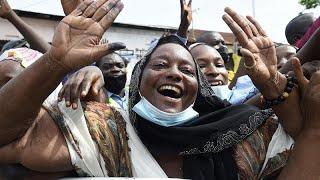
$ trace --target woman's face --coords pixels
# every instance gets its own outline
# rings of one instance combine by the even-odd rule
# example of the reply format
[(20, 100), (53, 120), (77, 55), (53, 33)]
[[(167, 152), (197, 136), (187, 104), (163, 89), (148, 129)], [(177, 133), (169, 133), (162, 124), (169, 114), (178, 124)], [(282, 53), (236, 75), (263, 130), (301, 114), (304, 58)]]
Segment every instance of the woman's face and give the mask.
[(180, 112), (184, 110), (194, 103), (197, 95), (198, 85), (196, 71), (196, 66), (190, 53), (184, 48), (179, 45), (171, 43), (167, 43), (159, 46), (153, 53), (143, 71), (140, 87), (140, 93), (152, 104), (160, 110), (171, 113)]
[(224, 62), (224, 61), (219, 53), (213, 48), (209, 46), (205, 45), (198, 45), (191, 50), (191, 53), (194, 59), (196, 60), (200, 67), (202, 72), (203, 73), (210, 84), (212, 86), (227, 85), (228, 83), (228, 73), (225, 67)]

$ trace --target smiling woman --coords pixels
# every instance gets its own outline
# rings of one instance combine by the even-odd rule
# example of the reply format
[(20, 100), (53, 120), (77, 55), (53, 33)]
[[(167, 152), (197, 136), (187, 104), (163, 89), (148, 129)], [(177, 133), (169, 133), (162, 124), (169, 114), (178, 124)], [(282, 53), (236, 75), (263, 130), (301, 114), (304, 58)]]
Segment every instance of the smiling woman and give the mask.
[(147, 64), (143, 72), (143, 75), (141, 80), (140, 93), (153, 104), (162, 111), (174, 113), (183, 111), (192, 104), (194, 103), (198, 87), (196, 76), (196, 66), (194, 62), (190, 53), (184, 48), (179, 45), (172, 43), (160, 45), (152, 54), (150, 60)]
[[(130, 89), (129, 113), (130, 119), (143, 143), (151, 153), (164, 171), (170, 177), (180, 177), (191, 179), (233, 179), (243, 174), (247, 177), (252, 176), (258, 176), (263, 165), (264, 158), (258, 157), (250, 157), (250, 153), (261, 151), (260, 155), (265, 156), (268, 143), (276, 128), (270, 129), (267, 134), (259, 131), (266, 126), (278, 127), (276, 123), (269, 117), (274, 113), (269, 110), (260, 111), (251, 106), (243, 105), (230, 107), (229, 104), (216, 97), (201, 72), (199, 67), (192, 57), (187, 47), (175, 36), (169, 36), (160, 39), (155, 47), (150, 50), (145, 57), (135, 66), (131, 80)], [(243, 147), (252, 149), (248, 151), (242, 151)], [(266, 142), (259, 137), (267, 138)], [(252, 165), (259, 168), (251, 169)], [(249, 157), (250, 161), (245, 161)]]

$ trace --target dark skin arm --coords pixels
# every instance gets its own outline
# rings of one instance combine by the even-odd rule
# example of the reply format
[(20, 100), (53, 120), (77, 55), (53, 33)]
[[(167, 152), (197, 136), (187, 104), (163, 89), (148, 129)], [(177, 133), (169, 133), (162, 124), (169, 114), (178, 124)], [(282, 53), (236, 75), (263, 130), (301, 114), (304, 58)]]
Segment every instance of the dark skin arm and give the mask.
[(301, 66), (298, 60), (294, 59), (295, 74), (297, 78), (299, 86), (301, 97), (301, 105), (300, 107), (302, 112), (303, 122), (302, 130), (297, 139), (293, 150), (290, 156), (288, 163), (282, 171), (278, 179), (319, 179), (320, 175), (320, 160), (319, 156), (320, 142), (320, 123), (319, 119), (320, 97), (320, 73), (319, 71), (313, 74), (310, 82), (304, 77)]
[(190, 25), (192, 21), (192, 0), (189, 0), (188, 4), (187, 2), (186, 4), (185, 0), (180, 0), (181, 14), (181, 20), (177, 34), (178, 34), (178, 36), (185, 38), (187, 38), (187, 32)]
[(48, 52), (46, 51), (50, 49), (50, 45), (41, 37), (36, 33), (32, 27), (25, 22), (12, 10), (10, 6), (6, 0), (0, 0), (1, 5), (0, 12), (0, 17), (7, 19), (8, 21), (12, 23), (23, 36), (27, 41), (30, 45), (32, 49), (38, 50), (39, 52), (43, 53)]
[[(95, 1), (91, 0), (86, 0), (81, 4), (68, 16), (63, 19), (57, 27), (50, 50), (46, 53), (36, 62), (10, 81), (0, 89), (0, 129), (2, 130), (0, 136), (0, 146), (10, 143), (26, 131), (28, 126), (34, 121), (41, 107), (43, 102), (47, 97), (57, 86), (65, 75), (69, 72), (91, 64), (96, 60), (115, 50), (124, 48), (124, 45), (119, 43), (99, 45), (99, 42), (103, 34), (111, 25), (124, 6), (121, 1), (113, 2), (102, 0)], [(109, 7), (111, 7), (109, 12), (104, 9)], [(109, 3), (115, 3), (112, 7)], [(10, 96), (10, 101), (7, 100)]]

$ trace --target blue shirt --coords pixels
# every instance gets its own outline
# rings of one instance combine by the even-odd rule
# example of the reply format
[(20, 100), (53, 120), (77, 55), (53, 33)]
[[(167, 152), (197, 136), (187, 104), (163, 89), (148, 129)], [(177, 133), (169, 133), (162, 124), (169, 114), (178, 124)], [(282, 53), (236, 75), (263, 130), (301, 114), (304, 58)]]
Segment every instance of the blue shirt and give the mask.
[(242, 104), (254, 96), (259, 93), (259, 91), (255, 86), (251, 80), (249, 76), (245, 75), (238, 78), (236, 84), (233, 88), (232, 90), (232, 94), (229, 100), (230, 103), (234, 105), (241, 104)]
[[(124, 97), (120, 97), (120, 96), (111, 92), (107, 91), (107, 95), (109, 99), (109, 100), (110, 104), (116, 106), (118, 108), (120, 108), (124, 110), (127, 110), (127, 105), (128, 103), (126, 94)], [(112, 101), (112, 100), (116, 102), (118, 104), (116, 105), (111, 102), (110, 101)]]

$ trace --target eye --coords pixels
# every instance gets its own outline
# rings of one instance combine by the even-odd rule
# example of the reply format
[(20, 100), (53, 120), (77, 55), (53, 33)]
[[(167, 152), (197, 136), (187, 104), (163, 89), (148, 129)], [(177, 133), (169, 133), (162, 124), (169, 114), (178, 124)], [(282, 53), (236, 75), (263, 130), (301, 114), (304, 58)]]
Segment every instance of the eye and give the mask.
[(156, 62), (158, 63), (154, 63), (153, 66), (155, 70), (158, 70), (166, 68), (166, 64), (163, 62)]
[(205, 64), (199, 64), (199, 66), (201, 69), (206, 68), (207, 65)]
[(188, 67), (182, 67), (180, 71), (183, 73), (193, 77), (195, 76), (195, 72), (192, 68)]
[(226, 66), (224, 64), (220, 63), (215, 66), (219, 68), (224, 68)]

